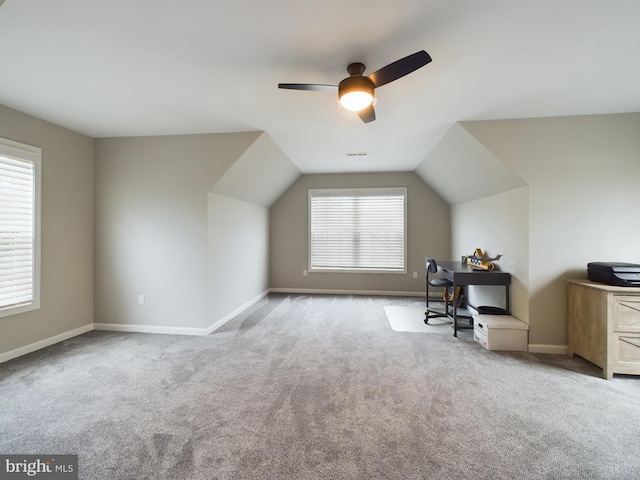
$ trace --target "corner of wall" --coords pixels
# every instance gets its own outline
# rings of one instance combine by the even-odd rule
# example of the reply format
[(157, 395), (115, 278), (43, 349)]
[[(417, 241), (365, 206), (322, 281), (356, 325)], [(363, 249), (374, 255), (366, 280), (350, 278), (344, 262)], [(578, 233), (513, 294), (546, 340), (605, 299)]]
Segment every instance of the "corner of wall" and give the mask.
[(263, 132), (247, 149), (212, 187), (211, 192), (254, 204), (269, 207), (278, 199), (301, 174), (300, 170), (276, 144), (267, 133)]

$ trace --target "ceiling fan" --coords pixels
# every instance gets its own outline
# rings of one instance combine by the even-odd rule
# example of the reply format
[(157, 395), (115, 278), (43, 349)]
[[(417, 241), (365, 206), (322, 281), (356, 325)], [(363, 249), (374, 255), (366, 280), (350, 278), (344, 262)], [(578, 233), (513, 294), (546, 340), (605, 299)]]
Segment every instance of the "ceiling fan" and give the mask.
[(373, 105), (374, 89), (396, 80), (428, 64), (432, 59), (426, 51), (422, 50), (394, 62), (365, 77), (363, 74), (366, 68), (363, 63), (352, 63), (346, 68), (350, 76), (344, 79), (337, 85), (284, 83), (279, 83), (277, 87), (283, 89), (338, 92), (338, 97), (342, 106), (349, 110), (356, 111), (363, 122), (367, 123), (376, 119)]

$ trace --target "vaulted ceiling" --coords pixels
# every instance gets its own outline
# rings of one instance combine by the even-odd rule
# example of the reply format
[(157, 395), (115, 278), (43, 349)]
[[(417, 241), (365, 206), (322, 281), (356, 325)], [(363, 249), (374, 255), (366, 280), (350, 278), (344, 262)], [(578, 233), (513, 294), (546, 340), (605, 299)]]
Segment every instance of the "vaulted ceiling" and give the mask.
[[(185, 0), (180, 2), (165, 0), (100, 1), (96, 0), (6, 0), (0, 3), (0, 103), (96, 138), (101, 137), (249, 131), (265, 131), (303, 173), (414, 170), (457, 121), (640, 111), (640, 27), (640, 3), (636, 0), (321, 0), (245, 0), (239, 1)], [(341, 109), (333, 93), (279, 90), (278, 82), (336, 84), (347, 75), (346, 66), (355, 61), (367, 64), (367, 73), (423, 48), (434, 58), (431, 64), (377, 90), (376, 121), (365, 125), (354, 113)]]

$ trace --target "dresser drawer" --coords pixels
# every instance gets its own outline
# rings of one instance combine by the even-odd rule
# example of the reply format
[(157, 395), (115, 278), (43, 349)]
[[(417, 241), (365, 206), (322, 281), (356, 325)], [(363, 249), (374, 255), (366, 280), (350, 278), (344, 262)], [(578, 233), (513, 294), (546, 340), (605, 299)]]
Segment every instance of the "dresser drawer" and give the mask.
[(640, 288), (630, 287), (612, 286), (584, 280), (568, 280), (568, 316), (567, 320), (568, 332), (568, 352), (570, 357), (576, 354), (602, 368), (604, 379), (611, 380), (614, 374), (640, 375)]
[(613, 370), (618, 373), (633, 374), (640, 374), (640, 336), (634, 336), (622, 334), (620, 335), (615, 335), (615, 344), (612, 350), (613, 355), (612, 364)]
[(613, 331), (617, 332), (623, 332), (640, 333), (640, 297), (636, 296), (627, 296), (615, 295), (614, 300)]

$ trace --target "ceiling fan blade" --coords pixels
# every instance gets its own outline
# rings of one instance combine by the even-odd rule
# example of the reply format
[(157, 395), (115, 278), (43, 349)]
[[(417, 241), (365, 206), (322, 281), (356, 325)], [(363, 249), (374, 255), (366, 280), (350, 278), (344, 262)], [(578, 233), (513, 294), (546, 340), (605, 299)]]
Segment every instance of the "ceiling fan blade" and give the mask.
[(375, 120), (376, 118), (374, 108), (372, 103), (370, 106), (357, 112), (359, 116), (365, 124)]
[(338, 92), (338, 85), (310, 84), (284, 83), (279, 83), (277, 88), (286, 89), (298, 90), (317, 91), (323, 91)]
[(422, 50), (413, 54), (396, 61), (384, 67), (369, 75), (368, 78), (372, 80), (376, 88), (396, 80), (426, 65), (433, 60), (426, 51)]

